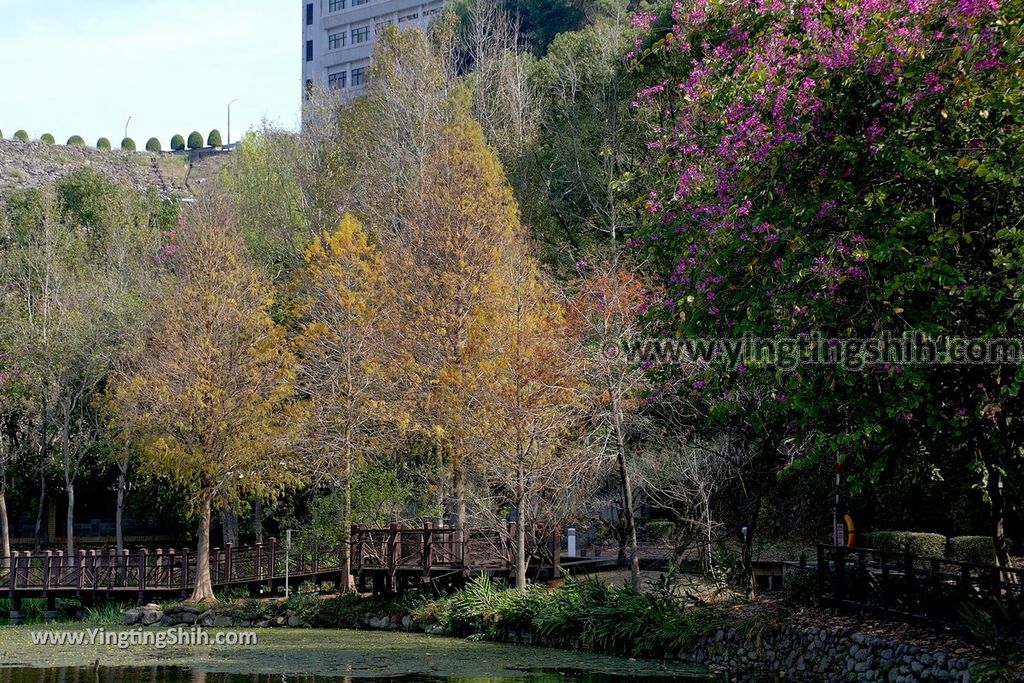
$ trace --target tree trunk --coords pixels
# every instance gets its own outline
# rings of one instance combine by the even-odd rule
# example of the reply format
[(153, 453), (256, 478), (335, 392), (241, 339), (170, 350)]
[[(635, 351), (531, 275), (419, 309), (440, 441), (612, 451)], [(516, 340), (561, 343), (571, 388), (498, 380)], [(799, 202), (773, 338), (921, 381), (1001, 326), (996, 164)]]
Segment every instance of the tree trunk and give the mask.
[(48, 414), (46, 394), (44, 390), (41, 399), (40, 437), (40, 459), (38, 470), (40, 485), (39, 501), (35, 523), (33, 552), (37, 553), (41, 551), (44, 541), (48, 541), (44, 536), (43, 522), (45, 511), (47, 489), (46, 484), (46, 468), (49, 455), (48, 442)]
[(254, 530), (255, 542), (258, 545), (262, 545), (263, 541), (263, 534), (262, 503), (261, 499), (257, 497), (253, 501)]
[(342, 591), (353, 591), (355, 587), (351, 569), (351, 539), (352, 517), (352, 488), (351, 484), (352, 472), (352, 461), (350, 457), (345, 464), (345, 479), (343, 493), (343, 520), (342, 535), (343, 545), (342, 549), (343, 573), (343, 582)]
[(1004, 526), (1005, 510), (1005, 499), (1003, 489), (1003, 474), (997, 463), (985, 458), (985, 464), (987, 475), (987, 491), (990, 503), (990, 525), (997, 561), (1001, 567), (1007, 568), (1011, 567), (1005, 536)]
[(446, 479), (446, 475), (444, 463), (443, 452), (441, 448), (435, 445), (437, 469), (437, 482), (434, 501), (437, 514), (436, 524), (437, 528), (444, 528), (446, 517), (444, 509), (444, 486)]
[(751, 512), (745, 534), (743, 534), (742, 542), (742, 564), (744, 573), (745, 589), (748, 599), (753, 598), (756, 590), (756, 583), (753, 572), (752, 548), (758, 522), (759, 518), (761, 496), (759, 491), (755, 498), (753, 511)]
[(40, 463), (39, 470), (40, 492), (34, 531), (34, 542), (33, 553), (40, 553), (44, 542), (48, 542), (46, 535), (44, 524), (44, 519), (46, 507), (46, 496), (47, 492), (46, 479), (46, 472), (45, 463)]
[(460, 465), (453, 467), (453, 485), (455, 497), (455, 516), (456, 538), (459, 545), (460, 553), (463, 561), (468, 561), (467, 550), (466, 508), (465, 487), (465, 475), (462, 467)]
[(75, 553), (74, 548), (74, 516), (75, 494), (75, 489), (73, 480), (66, 480), (67, 504), (66, 523), (67, 523), (65, 552), (67, 558), (74, 558)]
[(205, 495), (201, 504), (196, 561), (195, 587), (189, 601), (200, 603), (205, 602), (216, 602), (212, 587), (210, 563), (211, 499)]
[(115, 534), (117, 554), (120, 558), (124, 548), (124, 537), (123, 530), (127, 477), (127, 463), (118, 463), (118, 469), (117, 496), (115, 518)]
[(619, 470), (621, 489), (623, 519), (625, 526), (625, 535), (627, 555), (630, 572), (630, 583), (634, 591), (641, 591), (641, 581), (639, 564), (638, 547), (632, 484), (627, 465), (627, 447), (624, 428), (620, 411), (616, 405), (614, 411), (614, 417), (617, 446), (617, 459)]
[(11, 546), (10, 541), (9, 522), (6, 503), (6, 495), (4, 491), (0, 490), (0, 537), (2, 537), (3, 569), (10, 569)]
[(520, 489), (517, 496), (517, 513), (516, 536), (515, 542), (516, 546), (516, 574), (515, 585), (517, 589), (524, 589), (527, 584), (526, 524), (527, 526), (526, 509), (525, 480), (522, 464), (520, 465), (518, 475)]
[(228, 509), (221, 510), (222, 533), (222, 540), (225, 547), (229, 544), (236, 547), (239, 545), (238, 524), (238, 517), (235, 511)]

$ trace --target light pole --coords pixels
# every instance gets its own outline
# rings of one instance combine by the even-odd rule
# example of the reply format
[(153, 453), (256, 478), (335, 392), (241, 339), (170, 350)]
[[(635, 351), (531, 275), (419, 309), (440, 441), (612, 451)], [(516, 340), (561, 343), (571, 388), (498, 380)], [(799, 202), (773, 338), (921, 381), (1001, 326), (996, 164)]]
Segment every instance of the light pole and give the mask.
[(236, 98), (228, 103), (227, 108), (227, 145), (230, 146), (231, 144), (231, 105), (239, 100)]
[(126, 122), (124, 132), (124, 138), (127, 139), (128, 137), (128, 127), (132, 119), (132, 116), (129, 116), (127, 121)]

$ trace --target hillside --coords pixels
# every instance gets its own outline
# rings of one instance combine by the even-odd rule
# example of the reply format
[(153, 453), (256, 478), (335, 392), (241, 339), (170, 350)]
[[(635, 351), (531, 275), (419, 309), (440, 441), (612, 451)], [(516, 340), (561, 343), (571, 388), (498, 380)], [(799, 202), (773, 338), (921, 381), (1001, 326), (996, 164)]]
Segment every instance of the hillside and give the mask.
[[(15, 190), (45, 186), (80, 168), (92, 167), (114, 181), (130, 185), (140, 190), (154, 189), (164, 196), (175, 195), (189, 196), (193, 193), (185, 184), (190, 159), (187, 154), (131, 152), (116, 150), (100, 150), (89, 147), (50, 145), (37, 142), (24, 143), (10, 140), (0, 140), (0, 202)], [(197, 159), (190, 175), (189, 187), (195, 189), (197, 178), (200, 183), (219, 176), (219, 171), (228, 156), (219, 154)]]

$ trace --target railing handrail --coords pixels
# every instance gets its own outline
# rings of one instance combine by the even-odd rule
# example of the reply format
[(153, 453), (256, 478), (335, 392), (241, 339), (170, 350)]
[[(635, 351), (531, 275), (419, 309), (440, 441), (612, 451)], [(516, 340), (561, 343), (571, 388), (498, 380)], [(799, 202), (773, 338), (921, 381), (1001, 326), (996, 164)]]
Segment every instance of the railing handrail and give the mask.
[(827, 544), (817, 544), (821, 548), (827, 550), (838, 551), (848, 555), (855, 555), (859, 552), (881, 554), (893, 557), (905, 558), (909, 556), (914, 560), (919, 560), (933, 562), (939, 562), (947, 564), (975, 569), (997, 570), (1003, 572), (1024, 575), (1024, 568), (1010, 567), (1003, 567), (997, 564), (987, 564), (923, 555), (916, 555), (912, 553), (871, 548), (839, 546)]

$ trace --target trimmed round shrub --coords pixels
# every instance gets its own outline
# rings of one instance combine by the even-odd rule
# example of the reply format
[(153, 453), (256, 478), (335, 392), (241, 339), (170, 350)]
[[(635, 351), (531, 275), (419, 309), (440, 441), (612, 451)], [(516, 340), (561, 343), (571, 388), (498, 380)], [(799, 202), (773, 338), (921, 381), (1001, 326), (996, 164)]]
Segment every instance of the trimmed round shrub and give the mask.
[(155, 137), (151, 137), (147, 142), (145, 147), (148, 152), (162, 152), (161, 142)]
[(0, 132), (0, 140), (3, 140), (3, 133), (1, 129)]
[(996, 564), (995, 548), (993, 539), (988, 536), (962, 536), (949, 538), (949, 559), (978, 564)]
[(194, 131), (188, 136), (187, 145), (189, 149), (199, 149), (204, 146), (203, 139), (201, 135), (198, 131)]
[(175, 134), (171, 139), (170, 144), (170, 148), (174, 151), (181, 151), (185, 149), (185, 139), (179, 134)]
[(122, 150), (131, 151), (136, 151), (137, 149), (136, 145), (133, 139), (129, 137), (125, 137), (121, 142), (120, 146)]
[(97, 140), (96, 147), (97, 149), (106, 150), (110, 150), (112, 146), (110, 141), (106, 137), (102, 137)]
[(213, 147), (218, 147), (222, 146), (222, 138), (219, 130), (215, 129), (210, 132), (207, 141), (208, 146)]
[(864, 534), (863, 543), (866, 547), (894, 554), (911, 554), (917, 556), (942, 558), (945, 554), (946, 538), (940, 534), (898, 531), (881, 531)]
[(85, 146), (85, 141), (81, 136), (77, 135), (72, 135), (67, 141), (67, 146)]
[(40, 138), (40, 142), (51, 145), (55, 144), (55, 139), (53, 135), (48, 133), (44, 133)]
[(29, 142), (29, 136), (27, 132), (22, 129), (17, 130), (14, 135), (14, 140), (21, 142)]

